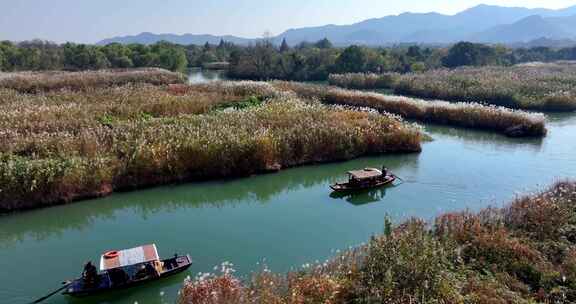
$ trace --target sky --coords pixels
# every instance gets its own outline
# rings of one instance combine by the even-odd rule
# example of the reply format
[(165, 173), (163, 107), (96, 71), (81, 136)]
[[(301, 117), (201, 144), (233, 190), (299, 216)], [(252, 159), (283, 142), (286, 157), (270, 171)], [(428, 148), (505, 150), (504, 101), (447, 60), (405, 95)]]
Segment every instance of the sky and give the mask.
[(567, 7), (576, 4), (574, 0), (421, 0), (225, 0), (0, 0), (0, 40), (22, 41), (36, 38), (58, 42), (72, 41), (82, 43), (92, 43), (115, 36), (134, 35), (143, 32), (184, 34), (182, 33), (225, 35), (233, 35), (250, 38), (260, 37), (266, 32), (276, 35), (288, 29), (293, 28), (331, 24), (350, 24), (371, 18), (375, 18), (407, 12), (429, 12), (433, 11), (446, 14), (453, 14), (479, 4), (488, 4), (505, 6), (540, 7), (555, 9)]

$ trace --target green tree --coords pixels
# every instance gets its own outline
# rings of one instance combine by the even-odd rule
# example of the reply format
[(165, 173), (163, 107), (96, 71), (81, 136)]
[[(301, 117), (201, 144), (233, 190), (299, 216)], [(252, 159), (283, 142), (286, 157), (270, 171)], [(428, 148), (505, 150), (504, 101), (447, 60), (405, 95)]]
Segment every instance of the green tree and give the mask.
[(222, 49), (226, 47), (226, 41), (225, 43), (224, 39), (221, 39), (218, 46), (217, 47), (218, 49)]
[(178, 45), (173, 44), (166, 42), (159, 42), (151, 47), (152, 52), (157, 54), (156, 62), (153, 65), (166, 69), (174, 71), (183, 71), (187, 67), (188, 63), (186, 53), (182, 47)]
[(94, 46), (82, 44), (77, 45), (72, 43), (68, 43), (64, 45), (64, 63), (66, 67), (70, 69), (81, 70), (90, 70), (101, 69), (110, 67), (110, 63), (105, 55), (98, 46)]
[(495, 64), (496, 58), (495, 50), (489, 46), (467, 42), (459, 42), (450, 49), (448, 55), (443, 60), (443, 65), (447, 67), (470, 66), (480, 66), (484, 65)]
[(102, 49), (102, 50), (106, 56), (112, 67), (119, 68), (129, 68), (134, 66), (131, 56), (131, 50), (129, 47), (119, 43), (114, 43), (106, 45)]
[(447, 54), (447, 50), (442, 48), (443, 49), (437, 49), (431, 50), (429, 55), (426, 56), (425, 60), (425, 64), (428, 69), (434, 69), (441, 68), (443, 65), (443, 59)]
[(207, 41), (204, 45), (204, 51), (209, 51), (211, 48), (211, 46), (209, 42)]
[(284, 53), (290, 50), (290, 48), (288, 44), (287, 43), (286, 39), (284, 38), (282, 41), (280, 48), (280, 52), (283, 53)]
[(64, 66), (63, 50), (61, 46), (51, 42), (39, 40), (28, 41), (20, 42), (17, 46), (20, 51), (19, 65), (17, 69), (32, 70), (49, 70), (62, 69)]
[(4, 62), (4, 71), (13, 71), (19, 67), (20, 59), (19, 61), (20, 55), (20, 49), (13, 44), (12, 42), (8, 41), (2, 41), (0, 44), (0, 49), (5, 57)]
[(410, 46), (407, 51), (406, 55), (415, 61), (420, 61), (424, 59), (424, 56), (419, 46)]
[(269, 79), (274, 77), (274, 71), (278, 69), (277, 54), (271, 43), (267, 40), (264, 41), (256, 44), (256, 45), (253, 49), (252, 57), (250, 61), (256, 69), (257, 77), (261, 79)]
[(363, 72), (374, 72), (379, 73), (383, 72), (386, 62), (384, 56), (382, 56), (382, 53), (375, 49), (371, 49), (367, 48), (368, 49), (363, 49), (363, 51), (365, 55), (366, 60), (365, 61), (365, 67)]
[(20, 52), (19, 61), (19, 69), (26, 70), (36, 70), (40, 69), (41, 53), (39, 49), (35, 48), (22, 48)]
[(324, 49), (312, 48), (307, 51), (305, 63), (306, 65), (305, 69), (306, 73), (303, 79), (292, 79), (295, 80), (315, 80), (313, 81), (323, 80), (327, 79), (330, 72), (334, 65), (336, 61), (337, 55), (337, 51), (334, 49)]
[(315, 47), (319, 48), (320, 49), (328, 49), (333, 48), (333, 45), (331, 41), (326, 38), (325, 38), (321, 40), (317, 42), (316, 41)]
[(239, 78), (265, 80), (272, 78), (282, 78), (282, 74), (285, 73), (281, 65), (281, 54), (276, 50), (272, 44), (265, 40), (264, 40), (257, 43), (253, 46), (248, 47), (241, 52), (233, 52), (231, 56), (230, 65), (230, 76)]
[(0, 71), (3, 71), (7, 70), (6, 63), (6, 57), (3, 52), (1, 48), (0, 50)]
[(359, 46), (353, 45), (354, 46), (347, 47), (338, 58), (335, 65), (335, 70), (342, 73), (353, 72), (361, 72), (365, 71), (366, 59), (366, 55), (363, 49)]
[(130, 50), (131, 60), (134, 67), (145, 67), (152, 66), (156, 61), (157, 56), (151, 52), (150, 47), (145, 45), (139, 44), (131, 44), (127, 46)]

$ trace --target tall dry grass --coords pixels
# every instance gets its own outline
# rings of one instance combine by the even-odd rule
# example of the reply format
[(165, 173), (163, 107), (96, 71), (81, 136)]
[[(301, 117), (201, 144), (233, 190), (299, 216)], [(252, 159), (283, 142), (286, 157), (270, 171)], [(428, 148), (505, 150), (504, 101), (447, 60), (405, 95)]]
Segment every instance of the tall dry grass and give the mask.
[(360, 89), (394, 89), (396, 94), (413, 96), (429, 99), (436, 99), (459, 102), (470, 102), (502, 106), (511, 108), (544, 111), (576, 111), (576, 65), (560, 63), (550, 63), (537, 65), (521, 65), (510, 67), (467, 67), (450, 70), (445, 69), (428, 71), (423, 73), (402, 74), (392, 73), (378, 75), (374, 74), (347, 74), (330, 76), (330, 83), (342, 87)]
[(61, 90), (63, 89), (72, 90), (84, 90), (94, 88), (102, 88), (132, 84), (141, 84), (164, 85), (186, 82), (186, 76), (182, 74), (158, 68), (140, 68), (138, 69), (123, 69), (73, 72), (55, 71), (33, 72), (14, 72), (4, 73), (0, 72), (0, 88), (12, 89), (24, 93), (36, 93)]
[(540, 66), (495, 67), (473, 68), (462, 68), (454, 70), (440, 70), (417, 74), (401, 75), (395, 87), (395, 91), (399, 94), (407, 94), (427, 98), (435, 98), (453, 101), (481, 102), (514, 108), (545, 111), (576, 111), (576, 67), (569, 65), (561, 65), (549, 64)]
[(342, 160), (373, 153), (420, 152), (420, 130), (393, 116), (322, 105), (279, 94), (261, 104), (249, 102), (250, 108), (242, 110), (231, 108), (220, 110), (222, 104), (233, 103), (244, 98), (236, 89), (208, 92), (185, 87), (185, 91), (146, 85), (136, 85), (114, 88), (51, 92), (37, 95), (22, 94), (12, 90), (0, 90), (0, 189), (0, 207), (3, 211), (41, 206), (65, 202), (87, 197), (105, 195), (115, 190), (157, 185), (170, 182), (245, 175), (309, 163)]
[(330, 74), (328, 80), (329, 84), (332, 85), (349, 89), (390, 89), (394, 87), (394, 83), (396, 80), (396, 75), (388, 73), (383, 74), (367, 73), (347, 73), (345, 74)]
[(495, 131), (510, 136), (517, 137), (530, 136), (541, 137), (546, 135), (545, 116), (541, 114), (527, 112), (500, 107), (488, 106), (475, 103), (452, 103), (441, 101), (427, 101), (406, 97), (385, 95), (376, 93), (348, 90), (338, 88), (298, 83), (282, 82), (275, 82), (274, 85), (281, 90), (293, 92), (304, 98), (316, 98), (326, 103), (364, 107), (369, 107), (381, 111), (396, 114), (404, 118), (424, 122), (478, 129)]

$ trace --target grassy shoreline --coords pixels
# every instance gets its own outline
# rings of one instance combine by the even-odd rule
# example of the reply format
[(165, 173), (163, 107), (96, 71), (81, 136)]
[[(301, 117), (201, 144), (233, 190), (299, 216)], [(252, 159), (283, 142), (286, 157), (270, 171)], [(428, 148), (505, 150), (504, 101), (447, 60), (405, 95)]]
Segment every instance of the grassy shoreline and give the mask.
[(576, 302), (576, 239), (574, 229), (576, 222), (576, 181), (563, 181), (544, 191), (530, 195), (519, 197), (503, 208), (489, 208), (475, 213), (466, 211), (445, 214), (437, 217), (432, 227), (417, 219), (411, 219), (394, 228), (386, 219), (383, 234), (372, 237), (367, 244), (347, 251), (321, 264), (308, 266), (287, 274), (276, 274), (265, 268), (244, 282), (235, 276), (231, 264), (223, 263), (219, 274), (202, 274), (193, 279), (187, 279), (179, 294), (179, 304), (253, 303), (493, 303)]
[(121, 87), (75, 91), (61, 91), (38, 94), (24, 94), (11, 90), (0, 90), (0, 103), (4, 107), (0, 114), (0, 183), (0, 208), (2, 212), (46, 206), (106, 195), (113, 192), (176, 182), (243, 176), (312, 163), (344, 160), (370, 154), (416, 152), (420, 151), (421, 131), (394, 116), (324, 105), (299, 99), (292, 95), (278, 93), (264, 99), (252, 98), (246, 99), (246, 89), (205, 92), (198, 87), (174, 86), (129, 85)]
[(455, 102), (471, 102), (488, 104), (516, 109), (557, 112), (567, 112), (576, 111), (576, 69), (575, 65), (542, 64), (534, 66), (528, 65), (509, 67), (460, 68), (452, 70), (435, 70), (422, 73), (402, 74), (393, 73), (383, 74), (334, 74), (329, 76), (329, 83), (340, 87), (358, 89), (393, 89), (395, 94), (411, 96), (428, 99), (437, 99)]
[(443, 101), (426, 101), (407, 97), (386, 95), (368, 92), (349, 90), (333, 87), (287, 82), (274, 82), (275, 86), (281, 89), (294, 92), (298, 95), (307, 98), (316, 98), (326, 103), (372, 108), (384, 112), (392, 113), (407, 119), (412, 119), (422, 122), (427, 122), (445, 125), (493, 131), (512, 137), (542, 137), (546, 135), (545, 116), (541, 114), (527, 112), (500, 107), (489, 106), (473, 103), (451, 103)]

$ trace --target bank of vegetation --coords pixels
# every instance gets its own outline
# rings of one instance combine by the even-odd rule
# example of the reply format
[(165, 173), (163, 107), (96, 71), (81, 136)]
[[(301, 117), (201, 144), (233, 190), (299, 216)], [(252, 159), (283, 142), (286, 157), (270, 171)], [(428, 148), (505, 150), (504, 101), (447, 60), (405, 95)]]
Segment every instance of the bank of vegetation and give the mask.
[(572, 63), (551, 64), (522, 65), (511, 67), (460, 68), (451, 70), (436, 70), (420, 73), (400, 74), (396, 73), (386, 74), (343, 74), (331, 75), (329, 79), (330, 84), (348, 88), (363, 89), (393, 89), (396, 94), (415, 96), (423, 98), (482, 103), (512, 108), (545, 111), (576, 111), (576, 64)]
[(163, 85), (184, 83), (188, 80), (183, 74), (158, 68), (141, 68), (137, 69), (121, 69), (92, 71), (72, 72), (49, 71), (47, 72), (0, 72), (0, 88), (11, 89), (23, 93), (37, 93), (64, 90), (86, 90), (100, 88), (104, 88), (134, 84), (140, 84)]
[(290, 82), (276, 82), (275, 86), (285, 90), (292, 91), (305, 98), (316, 98), (326, 103), (371, 108), (384, 112), (396, 114), (404, 118), (422, 122), (494, 131), (512, 137), (541, 137), (546, 135), (545, 116), (537, 113), (532, 113), (500, 107), (482, 105), (477, 103), (451, 103), (443, 101), (429, 101), (399, 96), (393, 96), (370, 92), (357, 91), (325, 86)]
[(343, 160), (369, 154), (412, 152), (420, 151), (421, 134), (419, 129), (394, 116), (324, 105), (273, 91), (267, 96), (263, 94), (253, 95), (250, 90), (261, 91), (272, 86), (264, 83), (257, 83), (239, 88), (210, 91), (181, 84), (158, 86), (147, 84), (133, 84), (116, 87), (50, 91), (33, 94), (19, 92), (13, 89), (0, 88), (0, 211), (6, 211), (44, 206), (104, 195), (117, 191), (182, 181), (241, 176), (310, 163)]
[(288, 274), (276, 274), (265, 268), (248, 279), (242, 280), (235, 276), (231, 263), (224, 263), (218, 274), (202, 274), (193, 279), (186, 280), (180, 292), (179, 304), (259, 303), (483, 303), (570, 303), (576, 300), (576, 181), (558, 183), (544, 192), (518, 198), (502, 209), (490, 208), (476, 213), (465, 211), (440, 215), (431, 226), (418, 219), (411, 219), (393, 228), (389, 220), (385, 221), (383, 234), (372, 237), (367, 244), (344, 252), (338, 256), (321, 264), (309, 265)]

